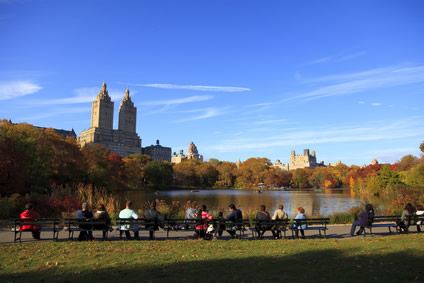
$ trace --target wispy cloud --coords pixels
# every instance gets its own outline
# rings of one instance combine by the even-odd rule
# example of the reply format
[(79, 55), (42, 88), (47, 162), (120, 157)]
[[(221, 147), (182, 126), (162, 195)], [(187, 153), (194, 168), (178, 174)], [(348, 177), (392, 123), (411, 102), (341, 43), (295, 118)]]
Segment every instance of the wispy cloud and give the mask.
[[(31, 101), (31, 103), (45, 105), (75, 104), (84, 103), (90, 103), (94, 101), (96, 97), (100, 90), (100, 87), (86, 87), (84, 88), (77, 88), (73, 90), (74, 96), (65, 98), (50, 99), (34, 101)], [(123, 98), (125, 91), (123, 90), (108, 90), (109, 95), (112, 100), (118, 100)], [(135, 94), (135, 91), (131, 91), (131, 94)]]
[(366, 55), (366, 52), (358, 52), (354, 53), (340, 57), (340, 58), (337, 60), (341, 62), (346, 61), (359, 57)]
[(238, 92), (249, 91), (252, 89), (248, 88), (241, 87), (225, 86), (214, 86), (192, 85), (187, 85), (165, 84), (136, 84), (116, 82), (116, 83), (121, 84), (137, 86), (146, 87), (160, 88), (165, 89), (182, 89), (187, 90), (204, 91), (225, 92)]
[(211, 96), (203, 95), (205, 96), (192, 96), (183, 98), (166, 100), (150, 101), (144, 102), (141, 104), (146, 105), (154, 106), (163, 105), (176, 105), (188, 103), (199, 102), (212, 99), (215, 97)]
[(382, 105), (382, 103), (374, 102), (372, 103), (371, 104), (371, 105), (377, 107)]
[(24, 116), (20, 118), (22, 121), (26, 121), (31, 123), (33, 121), (41, 120), (57, 116), (69, 114), (88, 113), (92, 112), (90, 107), (85, 107), (71, 108), (65, 107), (67, 108), (60, 108), (52, 110), (48, 110), (41, 113), (25, 116)]
[(181, 119), (174, 121), (178, 123), (192, 121), (210, 118), (217, 116), (219, 116), (225, 113), (226, 108), (222, 108), (210, 107), (211, 108), (200, 109), (185, 111), (182, 113), (201, 113), (197, 115), (192, 117)]
[(29, 81), (9, 81), (7, 82), (0, 82), (0, 100), (7, 100), (15, 98), (24, 96), (35, 93), (41, 90), (42, 88), (39, 84)]
[(276, 135), (271, 132), (267, 134), (261, 133), (260, 137), (255, 135), (240, 137), (235, 137), (221, 142), (220, 144), (210, 146), (207, 148), (214, 151), (223, 152), (260, 149), (264, 150), (275, 147), (305, 145), (310, 145), (328, 143), (339, 143), (388, 140), (403, 139), (407, 139), (421, 137), (424, 130), (424, 122), (417, 118), (410, 118), (391, 122), (391, 123), (383, 121), (378, 122), (369, 122), (365, 125), (338, 127), (307, 130), (295, 130), (285, 131), (281, 135)]
[(393, 87), (417, 83), (424, 82), (424, 66), (422, 65), (405, 67), (401, 66), (396, 66), (374, 69), (361, 72), (323, 77), (310, 80), (310, 82), (333, 82), (330, 84), (319, 87), (314, 90), (295, 96), (284, 99), (283, 101), (291, 101), (296, 100), (309, 101), (327, 97), (344, 95), (361, 92), (371, 89)]
[(323, 57), (321, 58), (315, 59), (308, 62), (304, 63), (300, 65), (301, 67), (304, 66), (320, 64), (328, 62), (330, 59), (330, 57)]

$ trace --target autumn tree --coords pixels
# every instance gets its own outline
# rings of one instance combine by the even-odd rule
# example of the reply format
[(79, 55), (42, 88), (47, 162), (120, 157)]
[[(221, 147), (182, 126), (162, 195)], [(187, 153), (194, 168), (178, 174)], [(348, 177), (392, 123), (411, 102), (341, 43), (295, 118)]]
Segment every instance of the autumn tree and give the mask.
[(150, 162), (153, 161), (149, 155), (139, 154), (132, 154), (123, 159), (125, 165), (125, 169), (127, 177), (127, 186), (130, 188), (140, 188), (144, 186), (146, 181), (146, 171)]
[(237, 168), (236, 164), (229, 162), (224, 161), (220, 163), (217, 167), (217, 169), (219, 173), (219, 178), (218, 185), (221, 186), (232, 186), (234, 183), (236, 176), (236, 172), (235, 172)]

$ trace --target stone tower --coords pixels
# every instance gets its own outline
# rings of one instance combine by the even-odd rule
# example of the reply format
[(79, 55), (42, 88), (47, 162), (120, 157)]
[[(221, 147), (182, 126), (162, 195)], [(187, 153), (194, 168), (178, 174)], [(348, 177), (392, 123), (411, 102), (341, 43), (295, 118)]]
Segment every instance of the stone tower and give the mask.
[(127, 88), (123, 99), (121, 102), (119, 110), (119, 121), (118, 130), (120, 130), (124, 132), (135, 133), (136, 131), (136, 123), (137, 109), (138, 108), (134, 107), (134, 104), (131, 100), (129, 89)]
[(92, 111), (91, 128), (113, 129), (113, 119), (114, 103), (112, 102), (107, 90), (105, 80), (100, 91), (92, 105)]

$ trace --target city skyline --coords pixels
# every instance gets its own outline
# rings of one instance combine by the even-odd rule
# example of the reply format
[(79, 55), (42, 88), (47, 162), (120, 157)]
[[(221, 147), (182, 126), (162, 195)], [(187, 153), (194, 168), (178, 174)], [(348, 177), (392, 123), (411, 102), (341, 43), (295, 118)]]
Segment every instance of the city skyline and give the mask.
[[(424, 3), (417, 1), (389, 2), (385, 1), (325, 2), (287, 2), (271, 1), (265, 5), (257, 1), (245, 1), (202, 3), (196, 1), (149, 3), (128, 2), (124, 5), (111, 2), (0, 1), (0, 37), (4, 43), (0, 48), (0, 118), (10, 119), (14, 122), (26, 122), (36, 126), (68, 129), (74, 128), (77, 135), (90, 127), (91, 106), (105, 79), (116, 110), (128, 86), (138, 111), (137, 130), (144, 148), (159, 139), (164, 146), (172, 147), (172, 152), (186, 151), (191, 140), (206, 159), (215, 158), (234, 162), (239, 158), (243, 161), (250, 157), (265, 157), (287, 163), (292, 149), (302, 153), (304, 148), (316, 149), (317, 161), (328, 163), (369, 164), (373, 158), (392, 163), (407, 154), (419, 155), (419, 145), (424, 139), (424, 119), (420, 105), (424, 100), (424, 39), (421, 34), (424, 27)], [(115, 114), (114, 129), (119, 124)]]

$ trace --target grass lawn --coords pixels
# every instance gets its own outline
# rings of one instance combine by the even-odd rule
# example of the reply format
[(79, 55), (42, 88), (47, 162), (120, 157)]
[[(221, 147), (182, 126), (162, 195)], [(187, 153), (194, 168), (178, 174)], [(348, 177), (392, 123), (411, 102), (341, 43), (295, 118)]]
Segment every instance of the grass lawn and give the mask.
[(275, 240), (252, 241), (248, 240), (210, 241), (187, 240), (177, 241), (137, 241), (89, 242), (46, 242), (0, 245), (0, 282), (33, 282), (48, 281), (73, 282), (77, 281), (96, 282), (109, 281), (122, 282), (205, 282), (252, 281), (325, 282), (424, 282), (424, 234), (410, 234), (385, 237), (367, 238), (359, 238), (344, 240), (323, 239), (297, 240)]

